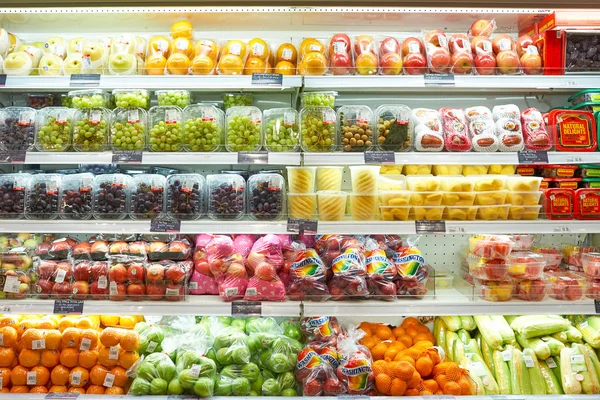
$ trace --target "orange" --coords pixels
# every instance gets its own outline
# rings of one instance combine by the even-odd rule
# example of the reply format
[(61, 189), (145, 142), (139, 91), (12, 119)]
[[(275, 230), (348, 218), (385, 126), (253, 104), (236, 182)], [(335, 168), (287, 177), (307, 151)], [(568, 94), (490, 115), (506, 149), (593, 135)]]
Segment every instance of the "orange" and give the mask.
[(372, 336), (373, 334), (373, 329), (372, 331), (373, 324), (369, 322), (364, 321), (359, 324), (358, 329), (360, 329), (365, 332), (365, 335), (368, 336)]
[(447, 376), (443, 374), (439, 374), (435, 376), (434, 379), (437, 383), (440, 388), (444, 388), (445, 386), (448, 382)]
[(177, 38), (181, 37), (185, 38), (192, 39), (194, 31), (193, 26), (189, 21), (185, 20), (181, 20), (172, 24), (171, 29), (171, 35), (173, 38)]
[(121, 337), (119, 343), (122, 349), (126, 351), (135, 351), (139, 347), (140, 341), (139, 334), (134, 331), (126, 331)]
[(120, 387), (116, 386), (112, 386), (114, 387), (108, 388), (105, 390), (104, 394), (110, 394), (119, 395), (124, 394), (124, 389)]
[(439, 374), (446, 374), (448, 367), (454, 362), (441, 362), (435, 366), (433, 370), (433, 375), (436, 376)]
[(413, 342), (415, 343), (423, 341), (427, 341), (432, 342), (433, 340), (433, 338), (431, 334), (429, 333), (417, 333), (413, 338)]
[(411, 338), (410, 336), (405, 334), (405, 335), (400, 336), (397, 338), (403, 345), (407, 347), (411, 347), (413, 344), (412, 336)]
[(116, 328), (105, 328), (101, 333), (99, 338), (102, 345), (108, 347), (113, 346), (117, 346), (120, 340), (123, 333), (123, 330)]
[(276, 65), (274, 71), (274, 73), (284, 75), (296, 75), (296, 70), (295, 65), (288, 61), (279, 61)]
[(105, 390), (103, 386), (97, 385), (90, 385), (87, 390), (86, 393), (87, 394), (104, 394), (105, 392)]
[(402, 328), (406, 329), (409, 327), (414, 327), (414, 328), (422, 324), (415, 318), (413, 317), (408, 317), (404, 319), (401, 325)]
[[(418, 332), (415, 327), (410, 327), (405, 329), (407, 335), (413, 338), (418, 334)], [(414, 339), (413, 340), (414, 342)]]
[(127, 369), (129, 369), (139, 358), (139, 354), (136, 352), (122, 352), (119, 356), (119, 364), (123, 367)]
[(394, 361), (403, 361), (407, 362), (414, 367), (415, 367), (416, 364), (414, 359), (406, 355), (399, 357), (400, 353), (395, 357)]
[[(75, 367), (70, 371), (69, 376), (69, 382), (71, 387), (82, 387), (86, 386), (89, 380), (89, 373), (87, 369), (80, 367)], [(77, 376), (79, 376), (79, 383), (77, 383)]]
[(86, 394), (86, 390), (84, 388), (76, 387), (72, 387), (67, 391), (73, 393)]
[(378, 343), (376, 338), (372, 336), (366, 336), (361, 339), (361, 344), (368, 348), (370, 350), (376, 346), (377, 344)]
[(97, 364), (98, 358), (98, 352), (95, 350), (89, 350), (87, 351), (81, 351), (79, 354), (78, 362), (81, 367), (88, 368), (88, 369), (93, 367), (93, 366)]
[[(94, 329), (89, 328), (82, 331), (81, 337), (82, 341), (81, 340), (82, 345), (84, 344), (84, 340), (82, 339), (88, 339), (89, 341), (89, 350), (94, 350), (97, 348), (98, 344), (98, 332)], [(80, 350), (82, 350), (82, 346), (80, 346)]]
[(390, 372), (393, 377), (401, 379), (407, 381), (411, 379), (416, 369), (409, 363), (405, 361), (400, 361), (393, 365)]
[[(27, 385), (27, 374), (29, 371), (29, 369), (24, 367), (20, 365), (19, 365), (12, 369), (11, 376), (11, 380), (13, 385), (16, 386), (23, 385)], [(7, 385), (4, 382), (3, 385)]]
[(265, 62), (269, 59), (270, 54), (270, 50), (268, 45), (263, 39), (257, 38), (252, 38), (248, 43), (249, 57), (253, 57), (258, 58)]
[(110, 373), (114, 375), (115, 375), (114, 381), (113, 385), (116, 386), (123, 387), (127, 384), (128, 380), (128, 377), (126, 373), (126, 369), (122, 367), (118, 366), (111, 369)]
[(306, 55), (302, 61), (305, 76), (306, 75), (319, 76), (325, 74), (327, 62), (325, 57), (322, 53), (318, 52), (311, 52)]
[(255, 57), (252, 57), (248, 58), (244, 67), (243, 75), (251, 75), (254, 73), (264, 73), (266, 72), (267, 64), (260, 58)]
[(57, 329), (57, 325), (55, 321), (50, 319), (41, 319), (38, 324), (38, 328), (41, 329), (48, 330)]
[(93, 385), (97, 385), (102, 386), (107, 373), (109, 373), (109, 369), (101, 365), (96, 365), (91, 369), (90, 374), (90, 380)]
[(387, 366), (388, 364), (383, 360), (377, 360), (372, 364), (373, 374), (376, 376), (387, 372)]
[(299, 50), (301, 57), (306, 55), (312, 52), (318, 52), (322, 54), (326, 53), (325, 52), (325, 46), (318, 40), (314, 38), (305, 38), (301, 43)]
[(439, 386), (437, 382), (433, 379), (423, 380), (422, 384), (426, 389), (433, 393), (434, 393), (439, 390)]
[(196, 55), (196, 57), (192, 60), (190, 68), (192, 74), (199, 75), (208, 75), (214, 72), (215, 65), (215, 61), (211, 58), (205, 55)]
[(461, 376), (457, 382), (461, 389), (461, 395), (470, 395), (471, 393), (471, 386), (468, 380), (465, 376)]
[(10, 391), (10, 393), (29, 393), (29, 389), (28, 386), (13, 386)]
[(76, 328), (83, 329), (87, 329), (92, 328), (94, 324), (93, 324), (92, 320), (88, 317), (82, 317), (78, 319), (75, 325)]
[(10, 393), (10, 389), (6, 387), (2, 387), (4, 388), (0, 389), (0, 393)]
[(62, 386), (67, 384), (68, 382), (69, 377), (70, 369), (62, 365), (56, 365), (51, 372), (51, 381), (53, 385), (55, 385)]
[(61, 333), (59, 330), (53, 329), (54, 330), (50, 330), (46, 331), (44, 338), (45, 340), (46, 349), (51, 350), (56, 350), (60, 348), (62, 337)]
[(201, 55), (209, 58), (213, 60), (213, 62), (217, 62), (218, 52), (219, 48), (217, 43), (215, 41), (207, 39), (203, 39), (198, 41), (197, 41), (194, 47), (194, 53), (196, 57)]
[(75, 322), (74, 319), (70, 318), (63, 318), (59, 321), (58, 325), (58, 329), (62, 332), (68, 328), (70, 327), (74, 327), (75, 326)]
[(431, 375), (433, 371), (433, 367), (434, 367), (432, 360), (427, 356), (422, 356), (417, 359), (415, 365), (416, 369), (422, 377), (427, 377)]
[(63, 348), (72, 348), (79, 349), (81, 341), (82, 334), (82, 330), (75, 328), (67, 328), (62, 334), (62, 344)]
[(189, 39), (181, 37), (181, 38), (174, 39), (171, 43), (170, 50), (171, 55), (178, 53), (184, 54), (191, 59), (194, 55), (194, 47)]
[(35, 366), (29, 371), (31, 372), (35, 372), (36, 374), (36, 381), (37, 385), (41, 385), (43, 386), (47, 384), (50, 379), (50, 372), (47, 367), (41, 366)]
[(187, 75), (189, 71), (190, 64), (190, 60), (188, 56), (184, 54), (180, 53), (176, 53), (171, 55), (168, 59), (166, 65), (166, 69), (170, 75)]
[(41, 386), (37, 385), (39, 386), (33, 386), (29, 391), (29, 393), (33, 393), (42, 394), (48, 393), (48, 388), (45, 386)]
[(237, 55), (229, 54), (221, 56), (217, 68), (219, 74), (224, 75), (238, 75), (242, 74), (244, 65), (241, 57)]
[(246, 58), (247, 50), (247, 46), (243, 41), (239, 40), (229, 40), (223, 48), (221, 52), (221, 59), (226, 55), (234, 55), (238, 56), (242, 59)]
[(461, 388), (458, 383), (451, 381), (447, 383), (446, 383), (443, 389), (444, 394), (457, 396), (461, 395)]
[(19, 354), (19, 362), (21, 365), (29, 368), (35, 366), (39, 363), (41, 356), (39, 351), (35, 350), (33, 350), (23, 349)]
[(405, 334), (405, 330), (402, 327), (398, 326), (399, 327), (394, 327), (392, 330), (392, 334), (397, 338)]
[(391, 329), (387, 326), (383, 325), (378, 325), (375, 327), (374, 334), (377, 336), (382, 340), (387, 340), (391, 338), (392, 337), (392, 333)]
[(72, 368), (76, 366), (78, 362), (79, 355), (79, 351), (77, 349), (73, 348), (65, 348), (61, 351), (60, 358), (60, 363), (64, 366), (70, 368)]
[(4, 326), (0, 328), (0, 335), (1, 335), (3, 339), (2, 346), (7, 347), (12, 347), (17, 343), (18, 337), (18, 333), (16, 329), (10, 326)]
[(40, 364), (48, 368), (52, 368), (59, 364), (60, 360), (60, 352), (56, 350), (44, 350), (41, 354)]
[(460, 367), (455, 363), (450, 363), (447, 368), (446, 371), (446, 375), (449, 381), (458, 381), (462, 374), (461, 371)]
[(67, 392), (67, 388), (66, 386), (58, 385), (54, 385), (56, 386), (52, 386), (49, 390), (49, 393), (54, 393), (56, 392), (65, 393)]
[(387, 361), (390, 361), (394, 359), (396, 355), (400, 350), (396, 347), (389, 346), (387, 350), (386, 350), (384, 354), (383, 359)]
[(146, 58), (145, 65), (146, 73), (149, 75), (165, 75), (165, 68), (167, 61), (165, 57), (161, 54), (154, 54)]
[(429, 328), (425, 325), (418, 325), (417, 327), (416, 325), (416, 330), (420, 333), (430, 333), (430, 332)]
[(170, 47), (170, 40), (163, 36), (154, 36), (148, 40), (147, 44), (146, 53), (146, 58), (156, 55), (161, 55), (168, 58)]
[(387, 344), (385, 343), (379, 343), (369, 350), (371, 350), (371, 353), (374, 360), (380, 360), (384, 358), (384, 355), (387, 349)]
[(390, 389), (392, 381), (392, 380), (389, 375), (383, 374), (378, 374), (375, 378), (375, 382), (377, 390), (382, 394), (389, 395), (390, 393)]
[(33, 341), (36, 341), (41, 340), (44, 338), (42, 333), (43, 332), (37, 329), (29, 329), (25, 331), (21, 337), (22, 342), (25, 349), (33, 349)]
[(281, 61), (286, 61), (296, 65), (298, 53), (294, 45), (290, 43), (282, 43), (278, 48), (276, 54), (276, 61), (280, 62)]
[(104, 347), (106, 348), (101, 348), (98, 354), (98, 363), (104, 366), (111, 368), (117, 365), (118, 363), (118, 359), (113, 359), (109, 358), (110, 352), (110, 348), (108, 347)]
[(12, 348), (4, 347), (0, 347), (0, 367), (8, 367), (12, 364), (15, 359), (15, 353), (13, 349)]
[(404, 395), (407, 388), (407, 384), (405, 381), (398, 378), (394, 378), (391, 383), (390, 391), (390, 395), (395, 396), (402, 396)]
[(11, 384), (11, 369), (7, 368), (0, 368), (0, 377), (2, 380), (2, 385), (3, 387), (10, 386)]
[(408, 389), (409, 388), (415, 388), (421, 383), (422, 379), (418, 372), (414, 370), (412, 378), (407, 382)]

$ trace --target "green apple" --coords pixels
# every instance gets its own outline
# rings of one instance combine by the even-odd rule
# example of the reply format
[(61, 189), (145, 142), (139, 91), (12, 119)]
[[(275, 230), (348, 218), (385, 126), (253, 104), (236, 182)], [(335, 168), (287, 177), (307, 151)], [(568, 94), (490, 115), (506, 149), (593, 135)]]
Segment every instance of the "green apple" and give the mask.
[(85, 39), (82, 37), (72, 38), (68, 43), (67, 48), (67, 53), (68, 55), (72, 54), (77, 53), (81, 54), (83, 47)]
[(119, 53), (110, 55), (108, 65), (110, 75), (131, 75), (137, 72), (137, 61), (136, 57), (132, 54), (128, 53)]
[(41, 76), (55, 76), (62, 75), (63, 71), (63, 60), (58, 56), (54, 54), (46, 54), (40, 60), (38, 69)]
[(21, 76), (25, 76), (29, 75), (32, 71), (33, 67), (33, 62), (32, 58), (28, 54), (23, 51), (18, 51), (7, 55), (3, 62), (3, 67), (5, 75)]
[(66, 55), (66, 42), (64, 38), (56, 36), (47, 39), (44, 45), (45, 51), (47, 53), (51, 53), (56, 55), (63, 59)]
[(63, 74), (67, 76), (74, 74), (81, 74), (83, 67), (82, 55), (79, 53), (74, 53), (69, 55), (68, 55), (64, 61), (63, 66)]

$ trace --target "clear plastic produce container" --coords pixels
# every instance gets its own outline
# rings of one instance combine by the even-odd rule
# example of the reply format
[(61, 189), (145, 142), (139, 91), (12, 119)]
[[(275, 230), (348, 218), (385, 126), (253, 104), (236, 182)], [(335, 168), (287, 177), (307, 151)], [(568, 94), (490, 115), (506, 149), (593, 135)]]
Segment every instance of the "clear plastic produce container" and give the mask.
[(414, 206), (418, 206), (433, 207), (442, 206), (443, 194), (440, 192), (412, 192), (410, 200), (410, 204)]
[(586, 279), (585, 275), (576, 272), (568, 271), (557, 271), (555, 272), (547, 272), (544, 277), (549, 286), (548, 291), (548, 296), (556, 300), (573, 301), (582, 300), (586, 284)]
[(180, 220), (195, 220), (201, 217), (205, 211), (204, 195), (205, 191), (205, 180), (203, 176), (199, 174), (189, 173), (191, 174), (176, 174), (168, 176), (166, 182), (167, 193), (166, 206), (166, 214), (168, 217)]
[(408, 190), (419, 192), (429, 192), (436, 191), (440, 190), (441, 184), (441, 180), (439, 177), (435, 177), (431, 175), (411, 175), (406, 177), (407, 186)]
[(293, 167), (287, 166), (287, 170), (289, 193), (310, 193), (314, 192), (315, 186), (316, 175), (317, 167)]
[(233, 220), (243, 218), (245, 211), (245, 180), (241, 175), (233, 174), (216, 174), (207, 176), (208, 200), (208, 215), (211, 219), (218, 220)]
[(479, 257), (473, 254), (468, 254), (465, 261), (468, 263), (471, 276), (481, 279), (493, 281), (502, 281), (507, 280), (509, 271), (509, 265), (507, 260), (503, 258), (489, 258)]
[(130, 196), (131, 190), (131, 179), (128, 175), (120, 174), (104, 174), (95, 176), (94, 185), (95, 190), (94, 213), (94, 217), (98, 219), (122, 219), (126, 217), (129, 209)]
[(523, 206), (534, 206), (539, 204), (542, 193), (541, 191), (537, 192), (508, 192), (507, 199), (506, 198), (507, 203), (514, 205)]
[(74, 110), (64, 107), (48, 107), (37, 112), (35, 144), (36, 149), (41, 152), (55, 151), (60, 152), (65, 151), (70, 147), (72, 139), (72, 131)]
[(477, 216), (477, 220), (507, 220), (509, 212), (511, 205), (499, 205), (497, 206), (479, 206)]
[(150, 91), (143, 89), (116, 89), (112, 91), (112, 96), (114, 105), (118, 108), (142, 108), (148, 110), (150, 107), (151, 102), (150, 99)]
[(442, 205), (455, 207), (473, 206), (476, 194), (476, 193), (472, 192), (442, 192)]
[(406, 165), (403, 167), (403, 171), (404, 175), (408, 176), (409, 175), (430, 175), (432, 171), (432, 165), (418, 164), (414, 164), (416, 165)]
[(404, 190), (406, 187), (406, 177), (400, 174), (392, 175), (381, 175), (383, 167), (380, 171), (380, 175), (378, 178), (378, 190)]
[(412, 127), (410, 123), (411, 109), (404, 105), (382, 105), (375, 110), (376, 125), (374, 142), (378, 150), (400, 152), (410, 151), (411, 147), (411, 131)]
[(26, 93), (24, 95), (26, 102), (27, 106), (36, 109), (40, 109), (53, 106), (58, 105), (57, 99), (54, 94), (50, 93)]
[(134, 219), (153, 219), (161, 216), (165, 208), (165, 189), (166, 179), (163, 175), (153, 174), (140, 174), (132, 177), (131, 199), (129, 211), (129, 215)]
[(271, 152), (294, 152), (299, 150), (300, 144), (299, 136), (300, 126), (300, 118), (298, 112), (292, 108), (276, 108), (263, 111), (263, 116), (264, 144), (266, 149)]
[(473, 190), (478, 192), (483, 191), (483, 192), (504, 190), (506, 182), (506, 176), (502, 175), (470, 175), (469, 178), (475, 182)]
[(183, 110), (184, 120), (184, 146), (188, 151), (197, 152), (207, 152), (218, 151), (223, 148), (224, 136), (225, 115), (222, 110), (212, 105), (206, 104), (197, 104), (188, 106)]
[(254, 98), (253, 94), (249, 93), (223, 93), (223, 107), (226, 112), (230, 107), (252, 106), (253, 104)]
[(181, 108), (177, 106), (157, 106), (151, 108), (148, 114), (148, 119), (150, 128), (147, 140), (149, 149), (154, 152), (177, 152), (181, 151), (183, 144), (183, 112)]
[(463, 176), (444, 176), (441, 180), (441, 190), (447, 192), (469, 192), (473, 191), (474, 183), (471, 179)]
[(378, 192), (380, 204), (383, 206), (392, 206), (396, 207), (401, 206), (409, 206), (411, 197), (413, 193), (409, 191), (403, 190), (393, 190), (391, 191), (380, 191)]
[(463, 165), (440, 164), (442, 165), (432, 165), (432, 171), (433, 175), (437, 176), (458, 175), (463, 175)]
[(378, 181), (380, 170), (380, 166), (350, 166), (352, 189), (355, 194), (376, 194), (378, 186)]
[(303, 93), (301, 101), (302, 101), (302, 107), (323, 107), (321, 106), (329, 107), (333, 109), (335, 106), (335, 100), (338, 93), (334, 91), (325, 91), (321, 92), (311, 92)]
[(190, 105), (190, 100), (191, 96), (190, 91), (184, 90), (157, 90), (155, 93), (158, 102), (158, 106), (176, 106), (182, 109)]
[(595, 279), (600, 279), (600, 253), (596, 252), (588, 252), (582, 254), (581, 259), (584, 273), (587, 277)]
[(407, 221), (411, 215), (410, 212), (412, 207), (408, 206), (380, 206), (381, 219), (385, 221)]
[(247, 207), (249, 216), (256, 220), (276, 220), (283, 217), (283, 208), (285, 189), (285, 182), (283, 177), (278, 174), (263, 174), (259, 173), (250, 177), (247, 182)]
[(88, 89), (84, 90), (80, 90), (72, 91), (68, 92), (68, 95), (71, 100), (72, 107), (80, 109), (84, 108), (109, 107), (110, 101), (110, 95), (102, 90), (100, 89)]
[(508, 191), (504, 190), (495, 190), (497, 191), (479, 192), (475, 192), (475, 205), (489, 206), (494, 205), (502, 205), (506, 203), (506, 199)]
[(0, 175), (0, 219), (19, 219), (24, 216), (25, 208), (25, 199), (30, 186), (31, 175), (24, 173), (17, 173), (13, 174), (4, 174)]
[(353, 105), (339, 107), (337, 111), (338, 135), (337, 141), (342, 151), (347, 152), (363, 152), (372, 148), (374, 143), (373, 126), (374, 115), (371, 109), (367, 106)]
[(27, 151), (34, 145), (36, 126), (36, 110), (29, 107), (7, 107), (0, 110), (0, 148), (4, 151)]
[(491, 302), (502, 302), (511, 300), (515, 289), (515, 284), (510, 278), (504, 281), (491, 281), (474, 278), (474, 290), (475, 296)]
[(534, 280), (522, 280), (517, 282), (514, 295), (516, 299), (527, 301), (542, 301), (546, 298), (548, 289), (548, 284), (542, 279), (536, 279)]
[(443, 214), (445, 207), (441, 206), (413, 206), (411, 212), (412, 219), (419, 220), (440, 220), (443, 218)]
[(543, 178), (539, 177), (526, 177), (516, 176), (506, 176), (506, 186), (508, 190), (515, 192), (536, 192), (538, 191)]
[(508, 219), (513, 220), (534, 220), (538, 219), (542, 206), (537, 205), (535, 206), (517, 206), (511, 205), (509, 213)]
[(288, 210), (288, 214), (289, 218), (311, 219), (315, 218), (316, 209), (317, 205), (317, 193), (287, 193)]
[(443, 213), (443, 220), (458, 220), (463, 221), (467, 220), (471, 221), (476, 219), (476, 216), (478, 208), (477, 206), (446, 206)]
[(262, 136), (262, 113), (259, 108), (252, 106), (235, 106), (226, 110), (226, 148), (228, 152), (249, 151), (255, 151), (260, 150), (262, 143), (261, 134)]
[(509, 275), (516, 279), (520, 279), (533, 280), (541, 278), (544, 271), (545, 263), (544, 257), (542, 255), (529, 251), (512, 251), (508, 260), (509, 267), (508, 272)]
[(87, 152), (97, 152), (107, 150), (110, 124), (110, 111), (105, 108), (86, 108), (77, 110), (74, 115), (73, 134), (73, 147), (76, 151)]
[(142, 108), (119, 108), (112, 110), (110, 129), (109, 146), (111, 150), (143, 150), (145, 147), (147, 127), (147, 112)]
[(87, 172), (91, 173), (95, 175), (113, 173), (120, 173), (120, 168), (118, 164), (79, 164), (79, 168), (81, 172)]
[(379, 204), (377, 195), (363, 194), (349, 193), (349, 212), (352, 220), (379, 220)]
[(61, 194), (61, 174), (37, 174), (31, 176), (29, 188), (26, 198), (25, 209), (25, 216), (29, 219), (55, 219), (59, 213), (59, 202)]
[(343, 178), (344, 166), (319, 166), (316, 171), (316, 191), (340, 191), (342, 186)]
[(301, 123), (300, 127), (301, 137), (301, 146), (304, 151), (309, 152), (330, 152), (335, 151), (337, 143), (336, 138), (336, 113), (331, 107), (306, 107), (301, 110), (300, 117)]
[(94, 175), (90, 173), (82, 173), (70, 175), (62, 175), (61, 188), (62, 195), (60, 199), (60, 214), (61, 218), (66, 219), (85, 220), (91, 218), (93, 214), (94, 198)]
[(322, 221), (344, 221), (348, 193), (341, 191), (317, 191), (317, 197), (318, 219)]

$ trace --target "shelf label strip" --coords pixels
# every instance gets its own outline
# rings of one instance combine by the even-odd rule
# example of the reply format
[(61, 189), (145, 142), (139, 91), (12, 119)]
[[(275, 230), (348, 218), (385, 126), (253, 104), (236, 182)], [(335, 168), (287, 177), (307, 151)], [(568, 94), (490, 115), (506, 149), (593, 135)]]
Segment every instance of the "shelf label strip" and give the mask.
[(268, 164), (268, 151), (239, 151), (238, 154), (238, 164)]
[(395, 153), (391, 151), (366, 151), (362, 154), (364, 154), (364, 164), (395, 164)]
[(235, 301), (231, 303), (231, 316), (261, 316), (262, 310), (262, 306), (261, 302), (255, 301)]
[(287, 227), (286, 232), (293, 233), (309, 235), (316, 235), (318, 228), (318, 220), (300, 219), (290, 218), (287, 223)]
[(112, 162), (115, 163), (140, 164), (142, 163), (143, 155), (143, 151), (139, 150), (113, 150), (112, 158)]
[(415, 223), (415, 228), (416, 234), (446, 234), (446, 220), (416, 220)]
[(150, 232), (180, 232), (181, 228), (181, 220), (168, 220), (152, 219), (150, 226)]
[(55, 300), (54, 305), (53, 314), (82, 314), (83, 312), (84, 303), (83, 300)]
[(424, 86), (455, 86), (455, 81), (454, 74), (424, 74)]
[(548, 153), (545, 151), (537, 151), (526, 150), (517, 152), (518, 162), (520, 164), (548, 164)]
[(73, 74), (70, 78), (70, 86), (73, 87), (83, 86), (86, 87), (94, 87), (99, 86), (100, 82), (101, 76), (100, 74)]
[(283, 75), (274, 73), (252, 73), (252, 85), (280, 86), (282, 86), (283, 80)]
[(17, 151), (15, 152), (0, 152), (0, 163), (15, 164), (21, 164), (25, 162), (26, 156), (26, 152), (24, 151)]

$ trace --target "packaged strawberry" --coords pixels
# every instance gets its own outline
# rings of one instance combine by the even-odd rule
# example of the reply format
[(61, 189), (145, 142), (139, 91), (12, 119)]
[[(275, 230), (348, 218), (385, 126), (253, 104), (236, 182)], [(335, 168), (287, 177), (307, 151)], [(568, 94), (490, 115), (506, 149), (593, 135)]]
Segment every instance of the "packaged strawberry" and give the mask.
[(463, 152), (471, 150), (471, 141), (468, 134), (466, 114), (462, 109), (446, 108), (441, 108), (439, 111), (441, 116), (444, 135), (445, 150), (453, 152)]
[(442, 124), (440, 120), (438, 112), (435, 110), (423, 108), (417, 108), (412, 110), (411, 117), (415, 131), (414, 140), (414, 146), (417, 151), (426, 152), (438, 152), (443, 150), (444, 146), (444, 142)]
[(330, 294), (326, 282), (327, 268), (319, 256), (316, 250), (311, 248), (306, 248), (303, 243), (296, 243), (297, 248), (296, 255), (290, 266), (289, 273), (289, 281), (288, 294), (291, 300), (303, 300), (307, 299), (319, 301), (323, 301), (329, 298)]
[(517, 105), (511, 104), (506, 105), (495, 106), (492, 111), (496, 127), (496, 133), (500, 142), (499, 150), (503, 152), (508, 152), (521, 151), (524, 147), (521, 125), (520, 111)]
[(480, 106), (468, 108), (465, 110), (468, 126), (468, 130), (472, 145), (472, 149), (477, 152), (496, 152), (499, 148), (499, 141), (496, 135), (495, 123), (494, 122), (491, 111), (486, 107)]
[(367, 281), (368, 289), (371, 296), (375, 296), (377, 299), (388, 300), (390, 301), (396, 299), (396, 286), (395, 282), (397, 275), (397, 270), (395, 265), (388, 257), (385, 250), (381, 249), (376, 241), (372, 239), (368, 239), (365, 246), (366, 252), (366, 267), (368, 276)]
[(374, 380), (374, 374), (372, 368), (372, 358), (369, 350), (364, 346), (357, 343), (365, 334), (363, 330), (353, 328), (346, 334), (342, 334), (338, 340), (337, 348), (340, 354), (341, 360), (336, 372), (338, 379), (343, 383), (346, 394), (357, 395), (366, 394), (372, 389)]
[(535, 108), (529, 108), (521, 112), (522, 130), (526, 148), (530, 150), (541, 151), (552, 150), (552, 141), (546, 127), (542, 114)]

